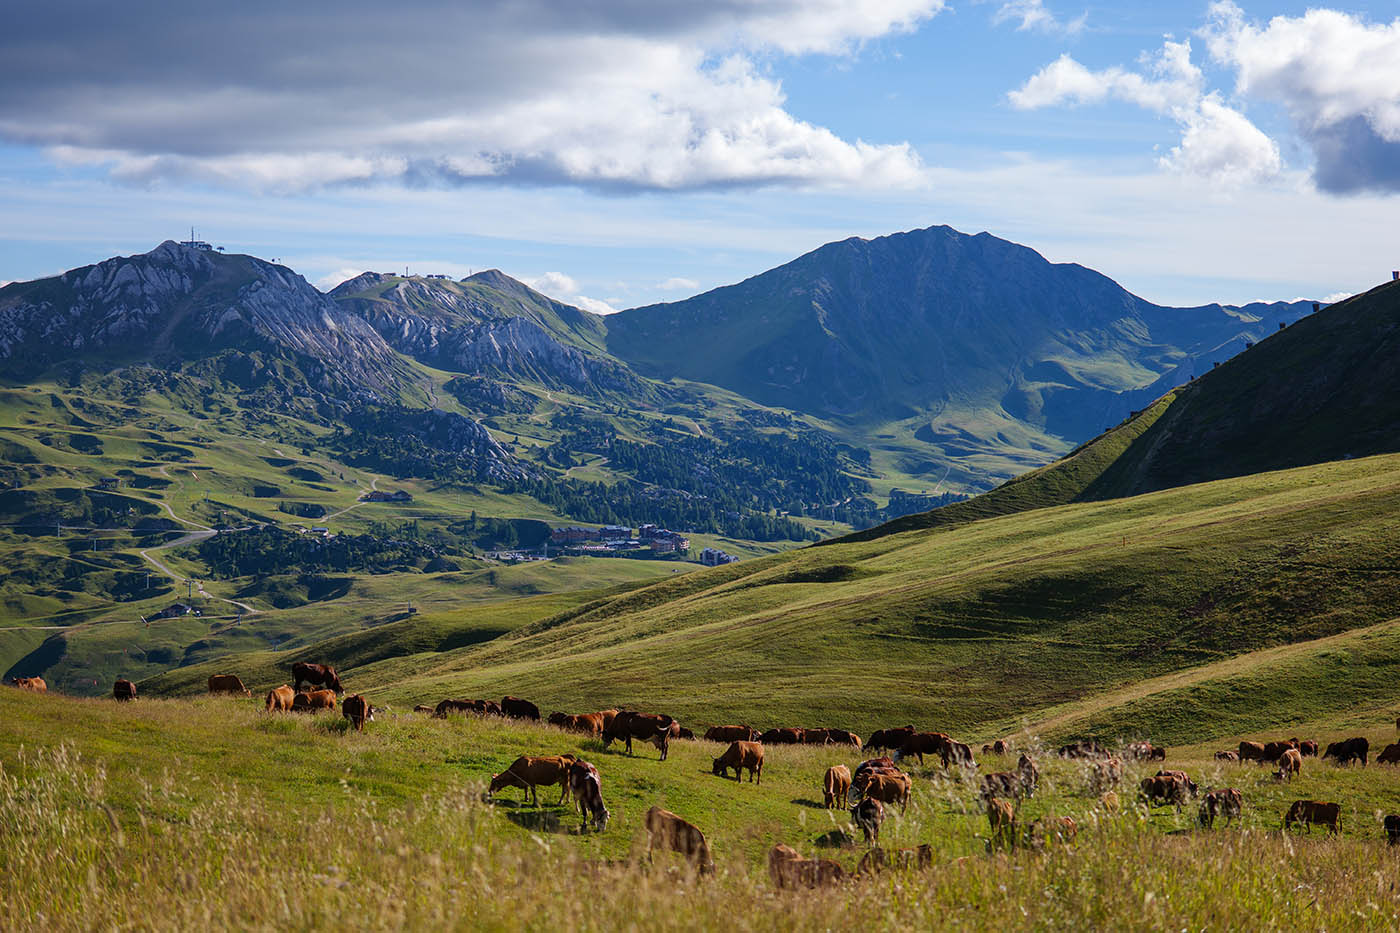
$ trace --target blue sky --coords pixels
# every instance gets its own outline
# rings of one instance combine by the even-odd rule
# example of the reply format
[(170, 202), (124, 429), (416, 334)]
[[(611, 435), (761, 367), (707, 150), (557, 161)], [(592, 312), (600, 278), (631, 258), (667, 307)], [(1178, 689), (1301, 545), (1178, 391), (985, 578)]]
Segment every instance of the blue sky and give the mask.
[(496, 266), (562, 299), (600, 310), (670, 300), (753, 275), (828, 241), (944, 223), (1024, 242), (1056, 261), (1083, 262), (1161, 304), (1335, 296), (1375, 285), (1400, 263), (1390, 223), (1400, 185), (1400, 35), (1393, 4), (1159, 3), (1123, 7), (1044, 0), (779, 0), (641, 1), (405, 2), (391, 18), (367, 0), (289, 5), (263, 0), (212, 8), (61, 0), (9, 15), (0, 37), (0, 281), (35, 278), (186, 235), (189, 227), (226, 248), (281, 260), (323, 287), (364, 269), (457, 273)]

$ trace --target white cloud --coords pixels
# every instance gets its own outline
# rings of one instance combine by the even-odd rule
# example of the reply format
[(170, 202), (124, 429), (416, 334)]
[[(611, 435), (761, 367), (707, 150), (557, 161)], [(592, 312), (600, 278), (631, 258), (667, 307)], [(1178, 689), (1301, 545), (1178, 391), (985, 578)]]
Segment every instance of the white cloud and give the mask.
[(581, 295), (576, 295), (570, 303), (585, 310), (602, 315), (617, 313), (620, 309), (601, 299), (596, 299)]
[(1017, 22), (1016, 29), (1022, 31), (1036, 30), (1051, 34), (1075, 35), (1082, 32), (1087, 22), (1087, 11), (1070, 21), (1062, 22), (1045, 6), (1044, 0), (1005, 0), (993, 16), (993, 24), (998, 25), (1008, 22)]
[(524, 283), (536, 291), (559, 300), (564, 300), (563, 296), (569, 296), (576, 295), (578, 291), (578, 283), (571, 277), (561, 272), (547, 272), (542, 275), (535, 277), (529, 277), (522, 279)]
[(665, 291), (694, 291), (699, 289), (700, 285), (698, 281), (692, 279), (680, 277), (671, 277), (658, 284), (657, 289)]
[[(174, 178), (285, 194), (325, 185), (379, 183), (450, 185), (492, 180), (524, 184), (577, 184), (603, 189), (680, 189), (777, 184), (872, 187), (919, 184), (922, 165), (909, 144), (844, 139), (787, 111), (784, 91), (761, 64), (774, 55), (850, 55), (869, 40), (913, 29), (942, 10), (946, 0), (716, 0), (704, 3), (627, 0), (486, 0), (466, 5), (446, 0), (417, 0), (395, 5), (391, 15), (371, 0), (308, 0), (304, 3), (117, 8), (91, 0), (73, 0), (61, 10), (38, 4), (0, 34), (0, 139), (47, 148), (59, 160), (106, 166), (119, 179), (144, 184)], [(61, 47), (63, 68), (46, 56)]]
[(1299, 17), (1276, 16), (1263, 26), (1248, 22), (1242, 9), (1233, 2), (1216, 2), (1211, 5), (1207, 25), (1201, 32), (1213, 59), (1236, 70), (1236, 92), (1239, 96), (1281, 103), (1315, 157), (1314, 179), (1320, 187), (1327, 191), (1400, 190), (1400, 18), (1387, 25), (1368, 23), (1361, 17), (1335, 10), (1314, 8)]
[(1166, 40), (1158, 54), (1141, 59), (1142, 72), (1116, 66), (1093, 72), (1066, 54), (1028, 79), (1022, 87), (1007, 94), (1011, 104), (1021, 110), (1060, 105), (1097, 104), (1112, 99), (1124, 101), (1173, 118), (1182, 128), (1182, 141), (1158, 162), (1165, 168), (1230, 184), (1276, 178), (1282, 170), (1282, 161), (1277, 144), (1237, 110), (1226, 104), (1218, 92), (1205, 93), (1203, 73), (1191, 60), (1191, 42)]
[(1346, 291), (1339, 291), (1328, 295), (1319, 300), (1324, 304), (1330, 304), (1345, 300), (1353, 296), (1356, 292)]

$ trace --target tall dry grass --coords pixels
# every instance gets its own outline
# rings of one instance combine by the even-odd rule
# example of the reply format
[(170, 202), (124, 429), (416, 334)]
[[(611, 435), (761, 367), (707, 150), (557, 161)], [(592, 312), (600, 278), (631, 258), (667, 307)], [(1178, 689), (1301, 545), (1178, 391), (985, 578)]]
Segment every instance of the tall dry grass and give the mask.
[(819, 892), (778, 893), (751, 863), (722, 853), (715, 878), (698, 879), (669, 856), (648, 867), (637, 839), (632, 858), (606, 863), (581, 860), (566, 843), (543, 836), (511, 841), (492, 831), (490, 809), (468, 785), (450, 786), (387, 812), (351, 794), (342, 808), (289, 809), (217, 784), (192, 795), (170, 774), (115, 795), (103, 768), (66, 746), (25, 751), (0, 776), (0, 904), (5, 930), (327, 929), (620, 930), (1031, 929), (1379, 929), (1400, 926), (1400, 854), (1372, 842), (1290, 836), (1260, 830), (1164, 835), (1147, 829), (1135, 813), (1086, 821), (1074, 846), (945, 861), (924, 872), (890, 873)]

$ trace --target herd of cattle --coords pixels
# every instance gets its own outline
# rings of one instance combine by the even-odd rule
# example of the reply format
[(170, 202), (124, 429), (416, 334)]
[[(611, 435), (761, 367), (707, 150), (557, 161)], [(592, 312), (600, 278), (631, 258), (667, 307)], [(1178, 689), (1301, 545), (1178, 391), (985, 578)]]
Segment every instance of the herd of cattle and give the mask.
[[(761, 785), (766, 745), (835, 745), (893, 754), (866, 759), (851, 770), (844, 765), (830, 766), (823, 779), (824, 807), (849, 810), (853, 826), (861, 832), (868, 849), (856, 869), (858, 875), (891, 867), (927, 867), (933, 855), (929, 845), (889, 853), (879, 847), (879, 833), (889, 807), (907, 808), (914, 782), (899, 764), (933, 755), (945, 771), (956, 768), (972, 774), (978, 766), (970, 746), (939, 732), (919, 731), (912, 725), (875, 731), (867, 741), (845, 729), (774, 728), (763, 732), (743, 724), (710, 727), (701, 738), (729, 745), (712, 763), (712, 773)], [(1078, 828), (1070, 816), (1024, 822), (1018, 818), (1020, 803), (1035, 796), (1041, 773), (1034, 757), (999, 740), (982, 746), (983, 756), (1018, 756), (1014, 769), (983, 774), (977, 787), (989, 824), (988, 848), (1039, 847), (1074, 839)], [(599, 769), (574, 755), (521, 756), (489, 781), (488, 796), (515, 787), (538, 806), (538, 787), (561, 786), (560, 805), (575, 799), (585, 830), (605, 831), (610, 814), (603, 801)], [(605, 749), (616, 740), (632, 755), (634, 740), (652, 744), (664, 762), (672, 740), (696, 738), (669, 715), (610, 709), (586, 714), (551, 713), (544, 721), (563, 730), (599, 738)], [(1242, 741), (1237, 748), (1215, 752), (1218, 762), (1274, 764), (1277, 780), (1293, 781), (1308, 756), (1365, 767), (1370, 751), (1368, 739), (1359, 737), (1329, 744), (1319, 757), (1318, 742), (1296, 739), (1266, 742)], [(1201, 796), (1199, 786), (1183, 770), (1162, 770), (1139, 781), (1137, 799), (1146, 806), (1171, 805), (1178, 810), (1199, 797), (1198, 821), (1205, 828), (1240, 818), (1244, 796), (1235, 788), (1211, 789)], [(1058, 747), (1056, 756), (1084, 762), (1090, 788), (1105, 811), (1117, 810), (1124, 760), (1165, 761), (1167, 749), (1144, 742), (1130, 743), (1117, 752), (1092, 739)], [(333, 666), (300, 662), (291, 667), (294, 683), (274, 688), (266, 696), (267, 712), (315, 712), (334, 709), (345, 691)], [(645, 814), (649, 860), (656, 848), (678, 852), (704, 873), (714, 870), (709, 845), (702, 831), (676, 814), (654, 806)], [(847, 874), (839, 863), (826, 859), (807, 859), (786, 845), (775, 845), (769, 854), (769, 873), (777, 887), (821, 886), (842, 880)], [(540, 722), (540, 708), (526, 700), (506, 695), (501, 701), (446, 699), (433, 706), (419, 705), (414, 711), (442, 718), (455, 714), (498, 716)], [(1341, 807), (1339, 803), (1301, 799), (1293, 802), (1283, 816), (1283, 827), (1325, 825), (1330, 835), (1340, 831)], [(357, 693), (339, 701), (341, 713), (360, 732), (377, 710)], [(207, 680), (210, 694), (252, 695), (236, 674), (218, 674)], [(1400, 844), (1400, 814), (1385, 815), (1383, 825), (1389, 844)], [(12, 685), (39, 693), (48, 690), (42, 677), (13, 678)], [(136, 685), (121, 678), (114, 683), (114, 699), (135, 700)], [(1376, 757), (1377, 763), (1400, 764), (1400, 743), (1392, 743)]]

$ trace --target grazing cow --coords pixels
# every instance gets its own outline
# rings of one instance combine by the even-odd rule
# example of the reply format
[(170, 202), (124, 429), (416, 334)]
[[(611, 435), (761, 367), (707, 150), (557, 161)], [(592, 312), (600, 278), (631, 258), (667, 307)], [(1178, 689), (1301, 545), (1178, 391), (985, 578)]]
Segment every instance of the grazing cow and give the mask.
[(864, 789), (864, 796), (889, 804), (900, 803), (902, 813), (905, 810), (912, 791), (912, 782), (908, 775), (901, 773), (896, 774), (874, 774), (869, 777)]
[(336, 671), (332, 666), (302, 662), (293, 663), (291, 670), (294, 680), (294, 688), (296, 692), (301, 692), (303, 683), (319, 686), (333, 691), (339, 696), (345, 692)]
[(1316, 757), (1319, 752), (1319, 746), (1317, 742), (1313, 740), (1303, 740), (1298, 746), (1300, 753), (1305, 757)]
[(675, 738), (688, 741), (693, 741), (697, 738), (692, 730), (688, 728), (677, 725), (675, 731)]
[(1386, 833), (1389, 845), (1400, 845), (1400, 815), (1391, 814), (1384, 817), (1383, 826)]
[(865, 744), (862, 750), (897, 750), (914, 734), (915, 730), (911, 724), (900, 728), (876, 730)]
[(834, 861), (826, 859), (806, 859), (795, 850), (783, 844), (777, 844), (770, 851), (768, 859), (770, 878), (777, 889), (786, 889), (802, 887), (811, 888), (831, 886), (841, 882), (845, 876), (844, 869)]
[(1264, 749), (1262, 761), (1268, 763), (1275, 763), (1283, 756), (1286, 751), (1296, 748), (1295, 742), (1275, 741), (1264, 743)]
[(952, 763), (967, 768), (976, 768), (976, 763), (973, 757), (971, 747), (967, 744), (950, 740), (945, 740), (940, 753), (943, 766), (946, 770)]
[(1223, 750), (1215, 752), (1214, 757), (1217, 760), (1239, 763), (1240, 759), (1239, 753), (1234, 750)]
[(512, 718), (534, 721), (538, 722), (541, 718), (538, 707), (533, 703), (517, 697), (507, 696), (502, 699), (500, 706), (501, 713), (505, 716)]
[(867, 783), (874, 774), (903, 774), (895, 765), (892, 759), (887, 757), (876, 759), (869, 759), (858, 765), (852, 779), (852, 786), (858, 794), (862, 794)]
[(1032, 797), (1038, 784), (1039, 772), (1033, 760), (1023, 754), (1019, 759), (1017, 769), (1013, 771), (989, 773), (983, 777), (983, 796), (989, 798), (999, 796), (1009, 797), (1015, 800)]
[(298, 693), (294, 698), (291, 710), (299, 712), (310, 712), (314, 713), (324, 710), (334, 710), (336, 706), (336, 698), (333, 690), (320, 690), (309, 693)]
[(1179, 812), (1190, 795), (1187, 782), (1177, 775), (1159, 775), (1143, 778), (1140, 784), (1140, 797), (1149, 807), (1160, 804), (1174, 805)]
[(666, 760), (673, 731), (678, 731), (678, 724), (669, 716), (658, 714), (645, 714), (629, 711), (623, 711), (618, 713), (610, 725), (603, 730), (603, 744), (606, 749), (613, 740), (624, 740), (628, 756), (633, 754), (632, 742), (634, 738), (650, 741), (660, 752), (660, 760)]
[(933, 852), (931, 845), (922, 844), (915, 848), (901, 848), (889, 853), (879, 847), (870, 848), (858, 863), (856, 875), (874, 874), (891, 868), (900, 870), (923, 869), (931, 868)]
[(208, 683), (208, 693), (213, 694), (226, 694), (250, 696), (250, 692), (244, 685), (238, 676), (230, 674), (218, 674), (209, 676)]
[(267, 692), (265, 710), (269, 712), (285, 712), (291, 710), (297, 694), (291, 686), (285, 684)]
[(1194, 798), (1198, 795), (1198, 786), (1189, 777), (1184, 771), (1176, 770), (1159, 770), (1156, 775), (1158, 777), (1165, 777), (1172, 778), (1184, 783), (1191, 797)]
[(1251, 741), (1240, 741), (1238, 748), (1238, 757), (1241, 762), (1250, 761), (1254, 761), (1265, 762), (1265, 747), (1263, 743)]
[(857, 749), (861, 747), (862, 741), (859, 735), (848, 730), (835, 728), (826, 729), (829, 744), (847, 745)]
[(1123, 770), (1121, 760), (1115, 757), (1109, 757), (1093, 762), (1089, 778), (1090, 788), (1093, 793), (1100, 794), (1117, 786), (1122, 780)]
[(851, 774), (845, 765), (834, 765), (829, 768), (824, 778), (824, 806), (828, 809), (835, 807), (846, 809), (849, 804), (848, 797), (851, 784)]
[(1015, 819), (1015, 810), (1010, 801), (996, 797), (987, 799), (986, 804), (986, 810), (990, 831), (990, 844), (993, 848), (1010, 846)]
[(137, 696), (137, 691), (134, 683), (126, 679), (118, 679), (114, 682), (113, 693), (113, 699), (120, 701), (127, 701), (134, 700)]
[(47, 685), (43, 678), (38, 676), (32, 677), (16, 677), (12, 678), (11, 683), (15, 687), (33, 692), (43, 693), (47, 693)]
[(1392, 743), (1387, 745), (1375, 760), (1379, 764), (1400, 764), (1400, 743)]
[(1200, 807), (1199, 818), (1201, 825), (1213, 828), (1217, 816), (1224, 816), (1227, 827), (1232, 820), (1239, 818), (1242, 807), (1242, 794), (1235, 788), (1226, 788), (1207, 792)]
[(830, 743), (829, 729), (820, 728), (818, 729), (799, 729), (802, 735), (802, 743), (810, 745), (824, 745)]
[[(550, 721), (566, 731), (596, 736), (601, 735), (604, 729), (604, 717), (599, 713), (572, 715), (552, 714)], [(555, 716), (561, 717), (557, 722)]]
[(1302, 761), (1301, 752), (1295, 748), (1289, 748), (1278, 758), (1278, 770), (1274, 776), (1279, 780), (1286, 779), (1290, 781), (1301, 771)]
[(366, 721), (374, 721), (373, 709), (363, 695), (356, 694), (345, 698), (341, 705), (343, 718), (349, 720), (356, 731), (362, 732)]
[(1322, 757), (1324, 760), (1329, 757), (1334, 758), (1339, 766), (1348, 764), (1352, 761), (1357, 760), (1361, 762), (1362, 768), (1366, 766), (1369, 747), (1368, 740), (1362, 736), (1329, 744)]
[(746, 741), (733, 741), (723, 755), (713, 760), (712, 773), (726, 778), (729, 767), (734, 769), (736, 783), (740, 781), (741, 769), (747, 769), (749, 773), (749, 781), (761, 784), (764, 753), (762, 743)]
[(731, 742), (738, 741), (753, 742), (762, 740), (758, 731), (747, 725), (727, 725), (725, 726), (712, 726), (704, 733), (703, 738), (708, 741), (721, 742)]
[(873, 797), (868, 797), (850, 808), (851, 817), (856, 826), (862, 830), (866, 844), (878, 844), (879, 830), (885, 816), (884, 807), (881, 801)]
[(603, 728), (606, 729), (614, 720), (620, 711), (617, 709), (614, 708), (598, 711), (595, 715), (602, 717)]
[(649, 836), (648, 859), (651, 863), (654, 849), (658, 847), (679, 853), (689, 861), (695, 864), (702, 875), (714, 871), (713, 861), (705, 836), (697, 827), (675, 814), (653, 805), (645, 814), (644, 823)]
[(528, 802), (532, 797), (538, 807), (537, 786), (562, 785), (560, 804), (569, 790), (567, 781), (570, 766), (578, 760), (572, 755), (558, 756), (519, 756), (505, 771), (492, 776), (488, 789), (489, 796), (506, 787), (522, 788), (526, 791), (524, 802)]
[(440, 702), (434, 710), (434, 715), (440, 718), (444, 718), (450, 713), (469, 713), (481, 715), (502, 715), (499, 704), (492, 700), (472, 699), (447, 699)]
[(584, 821), (582, 829), (586, 830), (590, 820), (594, 828), (599, 831), (605, 830), (610, 814), (604, 804), (601, 792), (600, 779), (596, 768), (586, 761), (576, 760), (569, 765), (566, 787), (578, 804), (580, 814)]
[(765, 731), (760, 737), (760, 741), (764, 744), (803, 744), (804, 738), (804, 730), (797, 728), (776, 728)]
[(931, 732), (912, 733), (899, 748), (894, 755), (894, 760), (897, 762), (911, 756), (916, 756), (922, 766), (925, 754), (944, 755), (945, 744), (950, 741), (949, 736), (943, 733)]
[(1284, 826), (1287, 831), (1295, 821), (1304, 824), (1309, 833), (1313, 824), (1327, 825), (1330, 834), (1340, 833), (1340, 805), (1336, 803), (1305, 800), (1297, 800), (1291, 805), (1284, 818)]
[(1059, 757), (1076, 759), (1091, 758), (1108, 758), (1113, 756), (1108, 749), (1095, 739), (1083, 739), (1061, 746), (1056, 752)]

